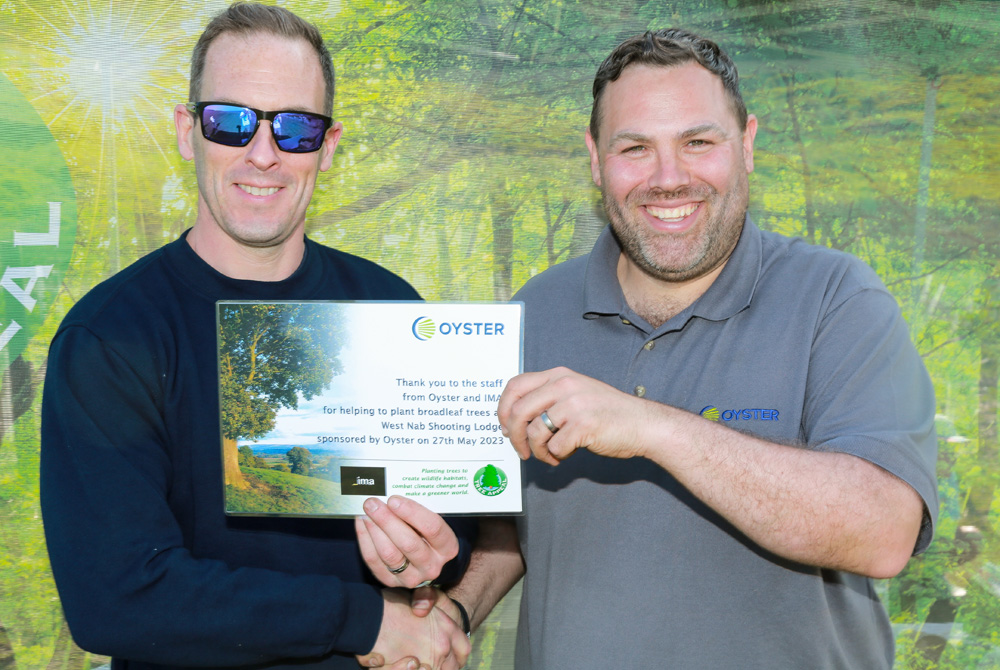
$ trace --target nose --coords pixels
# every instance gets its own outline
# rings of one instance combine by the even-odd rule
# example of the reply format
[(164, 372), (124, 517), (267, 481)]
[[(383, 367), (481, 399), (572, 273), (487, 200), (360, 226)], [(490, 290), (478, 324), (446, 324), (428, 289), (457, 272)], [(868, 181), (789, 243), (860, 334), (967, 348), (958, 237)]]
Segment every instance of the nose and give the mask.
[(690, 170), (683, 157), (672, 151), (663, 151), (656, 154), (649, 177), (648, 183), (649, 187), (667, 191), (672, 191), (691, 184)]
[(280, 163), (281, 158), (280, 153), (273, 136), (270, 121), (261, 121), (258, 129), (247, 148), (246, 160), (260, 171), (265, 171)]

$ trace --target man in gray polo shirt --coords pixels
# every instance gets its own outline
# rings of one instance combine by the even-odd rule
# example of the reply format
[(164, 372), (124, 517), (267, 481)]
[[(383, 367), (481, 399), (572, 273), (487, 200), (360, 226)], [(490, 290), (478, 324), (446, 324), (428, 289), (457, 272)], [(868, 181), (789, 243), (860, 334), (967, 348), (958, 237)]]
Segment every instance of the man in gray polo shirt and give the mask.
[(589, 255), (561, 264), (529, 282), (515, 298), (525, 301), (525, 373), (508, 383), (499, 405), (500, 423), (525, 462), (527, 514), (514, 526), (495, 521), (466, 577), (450, 594), (466, 606), (475, 626), (526, 567), (517, 649), (517, 668), (744, 668), (874, 669), (891, 667), (894, 639), (871, 580), (897, 574), (911, 555), (928, 547), (937, 513), (933, 389), (894, 300), (872, 270), (852, 256), (759, 230), (746, 215), (757, 120), (745, 112), (734, 65), (715, 44), (680, 30), (664, 30), (627, 40), (600, 66), (594, 86), (594, 111), (586, 138), (594, 181), (601, 188), (610, 223)]

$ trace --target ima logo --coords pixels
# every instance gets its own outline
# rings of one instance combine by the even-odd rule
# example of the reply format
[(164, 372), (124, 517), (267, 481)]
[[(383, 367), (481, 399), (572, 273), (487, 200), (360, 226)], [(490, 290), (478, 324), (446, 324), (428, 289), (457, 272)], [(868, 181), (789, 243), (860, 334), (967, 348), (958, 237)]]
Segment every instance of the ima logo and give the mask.
[(711, 421), (719, 422), (720, 420), (725, 422), (738, 421), (749, 421), (753, 420), (766, 421), (777, 421), (779, 414), (778, 409), (764, 409), (760, 408), (721, 410), (714, 406), (710, 405), (703, 408), (699, 413), (703, 417)]
[(429, 317), (421, 316), (414, 321), (411, 328), (413, 334), (418, 340), (423, 341), (431, 339), (436, 332), (436, 325)]

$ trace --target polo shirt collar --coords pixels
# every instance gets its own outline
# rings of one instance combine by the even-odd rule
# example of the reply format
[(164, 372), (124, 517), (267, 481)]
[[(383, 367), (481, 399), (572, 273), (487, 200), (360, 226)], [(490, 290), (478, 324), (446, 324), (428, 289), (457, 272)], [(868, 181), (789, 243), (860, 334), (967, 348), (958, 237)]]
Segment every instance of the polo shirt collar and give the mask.
[[(761, 231), (746, 215), (739, 242), (722, 271), (710, 287), (696, 302), (668, 321), (666, 326), (679, 319), (684, 323), (691, 315), (713, 320), (726, 320), (749, 306), (760, 275), (763, 256)], [(625, 316), (633, 314), (626, 302), (617, 277), (617, 264), (622, 250), (608, 225), (601, 233), (588, 259), (584, 285), (584, 316), (592, 318), (597, 316), (618, 315)]]

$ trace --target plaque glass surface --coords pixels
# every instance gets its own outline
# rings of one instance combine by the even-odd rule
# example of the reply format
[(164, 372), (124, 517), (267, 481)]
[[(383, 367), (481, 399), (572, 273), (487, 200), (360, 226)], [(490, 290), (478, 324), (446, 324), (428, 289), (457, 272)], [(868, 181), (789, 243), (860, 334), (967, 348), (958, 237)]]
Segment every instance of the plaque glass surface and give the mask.
[(227, 513), (233, 515), (348, 516), (363, 515), (362, 503), (369, 497), (406, 496), (441, 514), (514, 514), (522, 512), (520, 460), (500, 429), (496, 416), (497, 402), (506, 382), (522, 370), (522, 304), (513, 303), (355, 302), (267, 302), (221, 301), (217, 304), (221, 438)]

